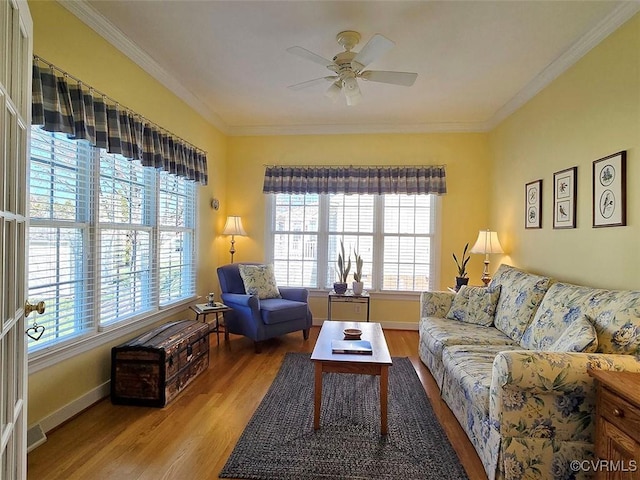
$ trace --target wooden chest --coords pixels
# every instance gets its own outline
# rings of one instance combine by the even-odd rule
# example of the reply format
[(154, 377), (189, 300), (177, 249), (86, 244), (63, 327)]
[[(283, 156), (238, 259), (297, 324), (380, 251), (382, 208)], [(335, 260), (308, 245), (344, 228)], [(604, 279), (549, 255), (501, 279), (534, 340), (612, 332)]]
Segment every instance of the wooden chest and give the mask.
[(190, 382), (209, 367), (209, 324), (187, 320), (183, 320), (165, 324), (121, 345), (112, 348), (111, 379), (111, 399), (113, 404), (121, 404), (163, 407), (176, 397)]

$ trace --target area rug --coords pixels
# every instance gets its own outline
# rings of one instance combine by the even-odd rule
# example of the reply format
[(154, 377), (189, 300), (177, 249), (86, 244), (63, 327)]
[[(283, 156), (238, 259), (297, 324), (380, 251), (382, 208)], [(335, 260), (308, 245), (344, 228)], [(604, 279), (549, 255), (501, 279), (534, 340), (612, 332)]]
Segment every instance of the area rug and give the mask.
[(273, 383), (244, 431), (220, 474), (224, 478), (268, 480), (357, 479), (443, 480), (468, 478), (435, 415), (413, 366), (408, 358), (393, 358), (393, 364), (389, 370), (388, 435), (380, 436), (379, 376), (325, 373), (323, 378), (323, 392), (320, 430), (313, 431), (314, 364), (307, 353), (288, 353)]

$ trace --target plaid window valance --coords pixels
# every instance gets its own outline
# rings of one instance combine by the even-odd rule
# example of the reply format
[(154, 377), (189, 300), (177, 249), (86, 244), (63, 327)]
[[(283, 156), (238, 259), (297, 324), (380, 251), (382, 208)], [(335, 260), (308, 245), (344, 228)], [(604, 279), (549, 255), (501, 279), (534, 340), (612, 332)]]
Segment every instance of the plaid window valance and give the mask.
[(308, 193), (317, 194), (433, 194), (441, 195), (446, 193), (445, 166), (386, 166), (342, 167), (302, 166), (266, 166), (263, 193), (304, 194)]
[(35, 56), (33, 67), (32, 100), (32, 125), (42, 125), (44, 130), (52, 132), (66, 133), (69, 138), (89, 141), (94, 147), (106, 149), (110, 153), (120, 154), (129, 160), (140, 160), (143, 166), (161, 169), (204, 185), (208, 182), (206, 153), (183, 140), (173, 135), (139, 115), (121, 106), (108, 97), (97, 91)]

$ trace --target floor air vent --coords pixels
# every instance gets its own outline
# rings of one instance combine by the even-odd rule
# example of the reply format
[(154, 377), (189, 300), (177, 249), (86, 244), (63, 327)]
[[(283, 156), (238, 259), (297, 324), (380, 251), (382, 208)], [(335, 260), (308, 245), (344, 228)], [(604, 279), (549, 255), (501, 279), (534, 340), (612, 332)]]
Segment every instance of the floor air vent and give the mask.
[(37, 447), (46, 442), (47, 438), (40, 424), (36, 424), (36, 425), (28, 429), (27, 434), (27, 452), (30, 452)]

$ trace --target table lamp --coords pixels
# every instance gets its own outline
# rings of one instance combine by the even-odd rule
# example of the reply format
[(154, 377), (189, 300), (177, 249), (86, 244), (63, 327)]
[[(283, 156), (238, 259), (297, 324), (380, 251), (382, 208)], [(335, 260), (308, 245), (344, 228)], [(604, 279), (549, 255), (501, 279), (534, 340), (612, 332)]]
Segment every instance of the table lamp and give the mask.
[(504, 253), (497, 236), (496, 232), (488, 230), (481, 230), (475, 243), (470, 252), (476, 254), (484, 254), (485, 256), (483, 273), (481, 279), (486, 287), (490, 283), (491, 277), (489, 273), (489, 254)]

